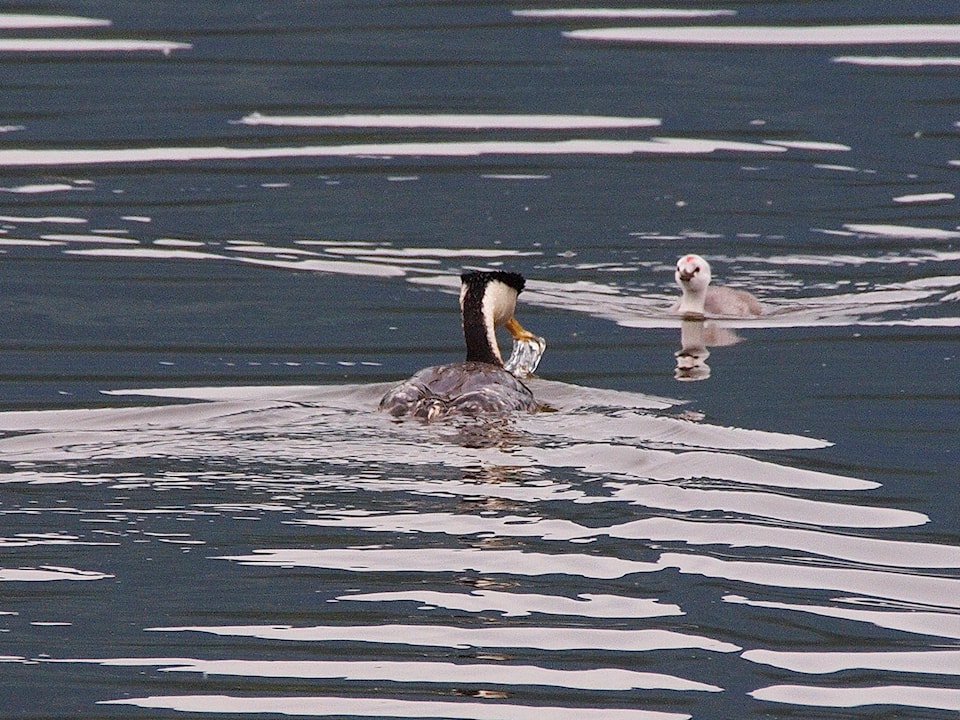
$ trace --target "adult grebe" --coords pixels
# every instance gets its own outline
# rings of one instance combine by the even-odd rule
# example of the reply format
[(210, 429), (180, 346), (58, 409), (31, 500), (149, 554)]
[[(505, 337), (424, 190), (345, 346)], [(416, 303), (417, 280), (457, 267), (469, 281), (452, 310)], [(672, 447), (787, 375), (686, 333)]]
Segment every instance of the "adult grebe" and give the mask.
[(517, 296), (524, 288), (525, 280), (520, 274), (501, 271), (488, 272), (469, 272), (461, 275), (460, 305), (467, 353), (465, 362), (428, 367), (418, 372), (405, 382), (387, 392), (380, 402), (379, 409), (397, 417), (409, 415), (428, 420), (448, 414), (476, 415), (487, 414), (501, 414), (516, 410), (532, 411), (538, 409), (533, 394), (526, 385), (505, 369), (494, 331), (497, 326), (504, 326), (516, 341), (539, 340), (514, 319)]
[(756, 297), (746, 291), (722, 286), (709, 286), (712, 277), (709, 263), (699, 255), (687, 254), (678, 259), (675, 278), (683, 293), (680, 301), (672, 308), (687, 318), (702, 318), (707, 314), (723, 316), (754, 316), (762, 314), (762, 307)]

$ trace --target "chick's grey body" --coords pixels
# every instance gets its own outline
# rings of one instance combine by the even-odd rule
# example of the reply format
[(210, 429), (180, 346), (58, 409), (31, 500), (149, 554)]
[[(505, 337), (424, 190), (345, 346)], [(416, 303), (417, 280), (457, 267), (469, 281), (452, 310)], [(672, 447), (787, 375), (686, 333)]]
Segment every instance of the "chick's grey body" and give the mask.
[(516, 411), (535, 411), (537, 404), (529, 388), (503, 367), (503, 361), (496, 341), (495, 326), (506, 326), (515, 337), (531, 336), (513, 318), (517, 296), (524, 286), (524, 278), (516, 273), (497, 271), (464, 273), (461, 277), (460, 301), (467, 358), (465, 362), (427, 367), (385, 394), (380, 403), (380, 410), (397, 417), (410, 416), (428, 420), (449, 415), (498, 415)]

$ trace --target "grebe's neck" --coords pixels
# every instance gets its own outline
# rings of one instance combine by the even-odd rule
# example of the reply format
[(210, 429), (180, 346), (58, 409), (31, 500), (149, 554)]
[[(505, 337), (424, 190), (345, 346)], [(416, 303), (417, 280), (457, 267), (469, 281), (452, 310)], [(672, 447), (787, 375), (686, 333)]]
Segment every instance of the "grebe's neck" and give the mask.
[(487, 284), (465, 285), (462, 292), (462, 317), (465, 342), (467, 351), (466, 360), (481, 362), (502, 366), (503, 362), (497, 343), (493, 318), (486, 296)]
[(503, 361), (496, 338), (495, 326), (504, 324), (513, 317), (517, 296), (524, 284), (523, 277), (515, 273), (499, 272), (474, 272), (463, 274), (460, 298), (464, 335), (467, 352), (467, 361), (474, 361), (503, 366)]

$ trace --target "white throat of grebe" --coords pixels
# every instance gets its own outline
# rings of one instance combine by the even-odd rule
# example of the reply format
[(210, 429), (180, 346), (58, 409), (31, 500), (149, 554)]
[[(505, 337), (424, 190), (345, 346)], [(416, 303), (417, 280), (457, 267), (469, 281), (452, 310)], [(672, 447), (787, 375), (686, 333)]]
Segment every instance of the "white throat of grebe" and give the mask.
[(523, 289), (525, 282), (523, 277), (517, 273), (494, 271), (490, 272), (469, 272), (461, 275), (460, 301), (467, 354), (466, 360), (487, 363), (503, 367), (504, 362), (497, 342), (495, 328), (499, 326), (506, 327), (516, 341), (534, 338), (533, 334), (525, 330), (514, 318), (517, 296)]

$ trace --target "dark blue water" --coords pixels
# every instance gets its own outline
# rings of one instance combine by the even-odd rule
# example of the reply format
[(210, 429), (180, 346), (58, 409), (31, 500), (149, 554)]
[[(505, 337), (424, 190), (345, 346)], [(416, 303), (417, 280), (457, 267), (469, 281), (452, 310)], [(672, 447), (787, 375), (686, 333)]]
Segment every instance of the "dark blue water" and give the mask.
[[(54, 3), (0, 13), (0, 717), (250, 716), (468, 718), (953, 717), (960, 706), (960, 541), (957, 512), (960, 231), (957, 218), (960, 26), (953, 3), (715, 3), (640, 14), (651, 7), (504, 3)], [(552, 411), (487, 423), (395, 423), (374, 411), (383, 391), (420, 368), (462, 356), (456, 276), (465, 268), (509, 268), (527, 276), (517, 318), (548, 341), (532, 390)], [(694, 383), (674, 377), (682, 336), (672, 267), (690, 251), (709, 259), (716, 283), (751, 290), (765, 306), (760, 318), (710, 319), (708, 370)]]

